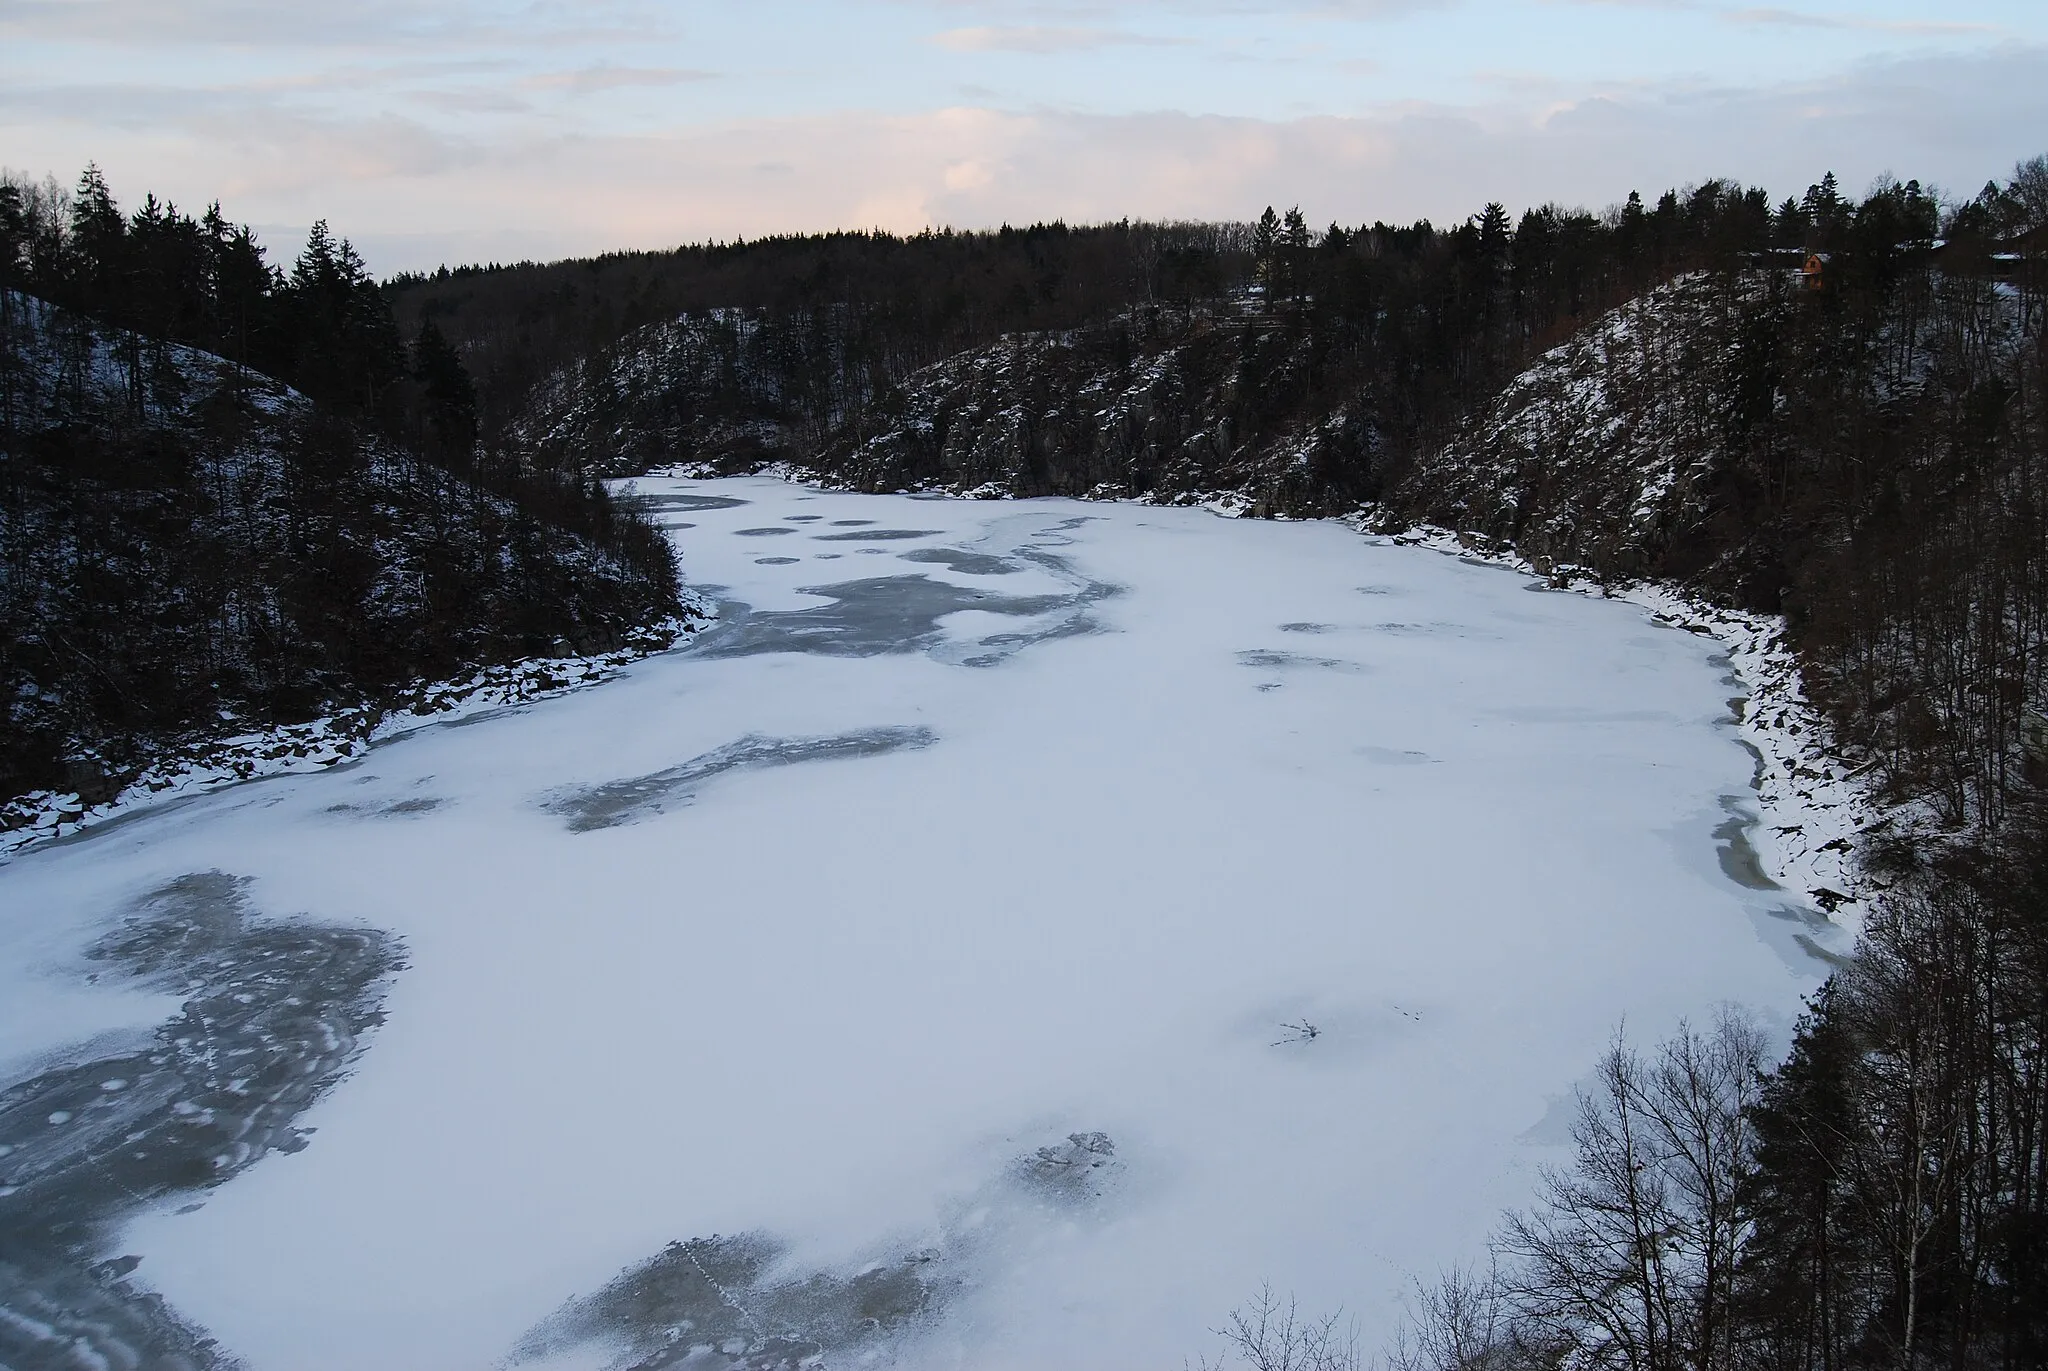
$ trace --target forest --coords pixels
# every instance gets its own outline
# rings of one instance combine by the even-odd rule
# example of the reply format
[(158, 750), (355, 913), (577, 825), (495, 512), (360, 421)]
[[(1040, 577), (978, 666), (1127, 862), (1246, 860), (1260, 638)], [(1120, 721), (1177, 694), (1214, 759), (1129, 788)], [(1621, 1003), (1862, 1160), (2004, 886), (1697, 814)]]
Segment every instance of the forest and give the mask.
[(110, 799), (146, 766), (201, 741), (348, 709), (380, 710), (403, 688), (487, 664), (610, 648), (681, 613), (675, 566), (664, 538), (593, 483), (477, 440), (474, 389), (458, 356), (430, 327), (406, 339), (351, 245), (319, 226), (288, 272), (269, 264), (253, 235), (212, 208), (196, 219), (152, 198), (125, 214), (95, 168), (72, 191), (12, 181), (0, 185), (0, 690), (6, 703), (0, 798), (35, 789), (70, 793), (86, 806)]
[[(1575, 1160), (1545, 1175), (1536, 1204), (1505, 1219), (1491, 1252), (1419, 1289), (1401, 1371), (2024, 1368), (2048, 1365), (2048, 210), (2048, 157), (1963, 197), (1885, 178), (1857, 198), (1826, 176), (1789, 198), (1717, 178), (1595, 211), (1486, 204), (1461, 223), (1311, 227), (1296, 210), (1241, 224), (1043, 224), (984, 232), (842, 233), (406, 275), (381, 283), (322, 225), (287, 272), (214, 208), (195, 220), (151, 199), (124, 215), (95, 171), (69, 193), (19, 183), (0, 188), (6, 437), (4, 653), (12, 717), (0, 790), (118, 768), (140, 744), (231, 711), (284, 718), (471, 660), (607, 641), (675, 610), (676, 573), (655, 533), (596, 483), (677, 460), (742, 471), (780, 460), (846, 485), (1187, 498), (1227, 486), (1275, 516), (1365, 512), (1384, 531), (1432, 523), (1595, 583), (1656, 576), (1716, 602), (1783, 616), (1809, 691), (1892, 821), (1859, 842), (1871, 892), (1858, 952), (1813, 1000), (1783, 1060), (1736, 1014), (1646, 1047), (1619, 1038), (1578, 1105)], [(1336, 1342), (1263, 1347), (1272, 1365), (1343, 1365)]]
[[(655, 430), (647, 448), (619, 454), (577, 446), (558, 457), (631, 470), (659, 445), (668, 458), (809, 459), (820, 448), (885, 432), (902, 408), (902, 384), (920, 369), (1011, 336), (1050, 335), (1127, 370), (1136, 359), (1197, 336), (1224, 346), (1232, 385), (1242, 395), (1229, 417), (1246, 441), (1367, 390), (1375, 403), (1382, 444), (1402, 449), (1443, 439), (1451, 424), (1531, 355), (1584, 319), (1687, 267), (1806, 247), (1812, 216), (1834, 212), (1827, 203), (1771, 205), (1764, 192), (1717, 180), (1601, 215), (1549, 205), (1512, 218), (1497, 202), (1458, 226), (1375, 224), (1312, 230), (1297, 209), (1244, 224), (1124, 223), (1076, 227), (1057, 222), (984, 232), (844, 233), (695, 246), (561, 263), (466, 268), (395, 277), (387, 288), (396, 314), (410, 327), (433, 323), (477, 376), (484, 432), (526, 430), (565, 376), (599, 378), (646, 348), (640, 331), (691, 321), (699, 333), (680, 373), (659, 378), (642, 393), (607, 393), (603, 407)], [(755, 440), (735, 447), (702, 438), (718, 430), (751, 429)], [(1249, 318), (1233, 304), (1254, 286), (1268, 306)], [(1371, 494), (1349, 461), (1331, 477)]]

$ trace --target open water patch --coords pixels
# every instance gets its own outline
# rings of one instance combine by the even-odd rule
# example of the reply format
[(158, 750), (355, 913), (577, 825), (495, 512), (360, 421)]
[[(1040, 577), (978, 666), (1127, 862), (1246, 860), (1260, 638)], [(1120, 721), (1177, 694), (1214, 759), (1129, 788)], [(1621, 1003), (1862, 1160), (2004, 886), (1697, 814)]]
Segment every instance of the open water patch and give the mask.
[(200, 1370), (235, 1365), (233, 1359), (158, 1296), (128, 1284), (139, 1259), (115, 1255), (122, 1223), (146, 1207), (222, 1184), (272, 1151), (299, 1151), (307, 1140), (294, 1121), (347, 1071), (379, 1013), (384, 985), (402, 966), (400, 943), (379, 930), (260, 918), (249, 902), (246, 881), (211, 870), (181, 877), (147, 894), (88, 952), (89, 980), (115, 979), (183, 997), (178, 1014), (124, 1050), (90, 1049), (0, 1088), (0, 1365), (15, 1368), (110, 1366)]
[(795, 534), (798, 530), (788, 527), (776, 526), (758, 527), (735, 530), (735, 536), (746, 537), (764, 537)]
[(938, 735), (923, 727), (885, 727), (810, 738), (777, 738), (749, 735), (673, 767), (639, 776), (555, 793), (544, 802), (544, 808), (565, 818), (570, 831), (579, 833), (618, 826), (665, 812), (670, 807), (688, 802), (709, 781), (724, 774), (815, 761), (877, 756), (898, 751), (930, 747)]

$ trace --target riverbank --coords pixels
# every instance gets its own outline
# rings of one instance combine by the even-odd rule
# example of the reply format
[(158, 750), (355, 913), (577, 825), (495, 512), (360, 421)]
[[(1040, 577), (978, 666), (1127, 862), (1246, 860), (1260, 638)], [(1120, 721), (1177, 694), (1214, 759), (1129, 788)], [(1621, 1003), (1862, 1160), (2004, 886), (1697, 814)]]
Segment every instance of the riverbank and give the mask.
[(458, 679), (416, 683), (383, 707), (365, 706), (332, 713), (311, 721), (221, 737), (173, 749), (103, 803), (87, 803), (77, 792), (33, 791), (0, 802), (0, 861), (43, 842), (77, 836), (109, 821), (133, 817), (150, 808), (251, 780), (324, 770), (361, 757), (371, 749), (428, 725), (446, 725), (613, 680), (623, 666), (660, 651), (701, 630), (713, 617), (709, 600), (686, 593), (686, 615), (633, 631), (623, 647), (608, 652), (567, 657), (535, 658), (484, 668)]

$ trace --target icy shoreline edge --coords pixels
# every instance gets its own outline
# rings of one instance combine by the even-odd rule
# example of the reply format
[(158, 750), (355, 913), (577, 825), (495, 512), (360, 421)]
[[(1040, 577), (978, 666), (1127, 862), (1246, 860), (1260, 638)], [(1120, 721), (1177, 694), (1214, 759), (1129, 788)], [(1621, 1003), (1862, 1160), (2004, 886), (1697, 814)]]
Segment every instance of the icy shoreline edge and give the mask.
[(605, 683), (631, 663), (669, 650), (706, 628), (716, 617), (713, 602), (686, 589), (683, 594), (684, 613), (632, 631), (626, 645), (606, 652), (564, 657), (538, 657), (482, 668), (465, 677), (416, 684), (397, 694), (389, 707), (364, 706), (339, 711), (308, 721), (187, 745), (151, 766), (109, 801), (87, 806), (76, 792), (32, 791), (0, 803), (0, 863), (47, 842), (69, 837), (160, 804), (276, 776), (317, 772), (361, 757), (375, 747), (424, 727), (453, 723), (491, 711), (546, 699)]
[(1723, 608), (1656, 581), (1606, 582), (1579, 566), (1540, 567), (1518, 553), (1488, 547), (1474, 536), (1420, 524), (1396, 533), (1373, 528), (1369, 509), (1338, 520), (1363, 534), (1395, 545), (1417, 547), (1531, 576), (1556, 591), (1600, 596), (1646, 609), (1652, 622), (1709, 638), (1720, 647), (1743, 695), (1730, 699), (1730, 725), (1757, 761), (1751, 784), (1759, 814), (1746, 835), (1761, 868), (1781, 889), (1854, 937), (1862, 932), (1863, 902), (1870, 889), (1859, 864), (1859, 839), (1893, 824), (1896, 815), (1878, 803), (1863, 781), (1875, 763), (1845, 755), (1826, 716), (1808, 700), (1796, 656), (1786, 642), (1783, 617)]
[[(1763, 873), (1787, 895), (1854, 938), (1862, 932), (1863, 904), (1872, 887), (1860, 869), (1859, 842), (1867, 834), (1895, 828), (1903, 815), (1879, 803), (1863, 780), (1875, 763), (1846, 755), (1825, 715), (1810, 702), (1781, 617), (1723, 608), (1659, 581), (1605, 582), (1588, 569), (1572, 566), (1543, 567), (1473, 535), (1433, 525), (1412, 525), (1396, 532), (1373, 526), (1379, 511), (1371, 506), (1328, 520), (1395, 545), (1422, 548), (1540, 579), (1551, 589), (1617, 600), (1645, 609), (1653, 623), (1709, 637), (1720, 646), (1744, 695), (1731, 699), (1731, 727), (1757, 760), (1751, 786), (1758, 813), (1745, 835)], [(1078, 498), (1087, 501), (1204, 508), (1224, 519), (1252, 516), (1258, 505), (1243, 491), (1188, 492), (1168, 499), (1133, 496), (1121, 488), (1100, 488)], [(773, 462), (747, 473), (821, 490), (851, 489), (790, 463)], [(1018, 498), (993, 485), (963, 490), (927, 486), (897, 493), (997, 501)], [(709, 464), (679, 463), (651, 469), (647, 476), (714, 480), (724, 474)], [(1310, 522), (1276, 515), (1283, 522)]]

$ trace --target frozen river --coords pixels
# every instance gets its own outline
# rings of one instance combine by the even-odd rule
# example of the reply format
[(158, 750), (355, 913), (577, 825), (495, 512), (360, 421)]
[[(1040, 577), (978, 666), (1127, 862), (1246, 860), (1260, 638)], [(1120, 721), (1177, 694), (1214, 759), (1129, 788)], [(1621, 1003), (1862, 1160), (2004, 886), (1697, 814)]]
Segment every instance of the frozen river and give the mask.
[(1368, 1345), (1389, 1327), (1411, 1276), (1471, 1255), (1565, 1137), (1558, 1107), (1623, 1022), (1644, 1042), (1731, 999), (1785, 1020), (1824, 972), (1727, 841), (1753, 765), (1725, 722), (1732, 688), (1710, 640), (1656, 626), (1631, 605), (1534, 590), (1525, 577), (1321, 525), (1231, 521), (1200, 511), (1046, 501), (992, 503), (824, 493), (769, 480), (644, 480), (695, 584), (722, 602), (715, 629), (601, 687), (411, 735), (336, 770), (237, 786), (26, 854), (0, 870), (0, 1344), (23, 1365), (73, 1365), (59, 1345), (148, 1349), (148, 1366), (233, 1354), (254, 1371), (760, 1365), (822, 1351), (826, 1366), (1165, 1368), (1219, 1348), (1209, 1332), (1261, 1285), (1355, 1315)]

